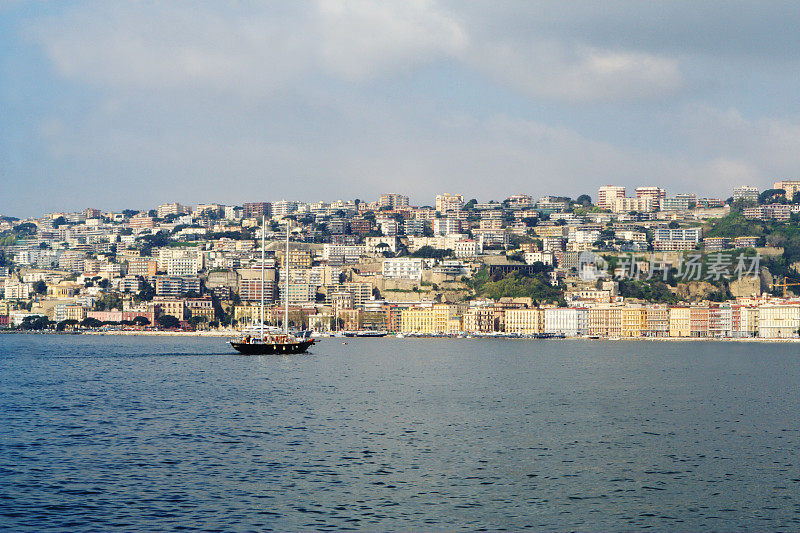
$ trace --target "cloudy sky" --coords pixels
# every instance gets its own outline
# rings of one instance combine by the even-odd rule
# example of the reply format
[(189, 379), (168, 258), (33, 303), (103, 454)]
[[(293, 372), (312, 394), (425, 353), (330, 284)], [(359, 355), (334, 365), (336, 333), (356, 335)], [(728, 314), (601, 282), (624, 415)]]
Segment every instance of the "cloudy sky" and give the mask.
[(518, 193), (596, 196), (598, 185), (664, 185), (670, 194), (688, 192), (728, 198), (734, 185), (751, 184), (767, 189), (774, 180), (800, 176), (800, 2), (669, 1), (665, 2), (401, 1), (182, 2), (32, 2), (0, 1), (0, 214), (28, 217), (57, 210), (147, 208), (169, 201), (238, 204), (249, 201), (375, 198), (381, 192), (407, 193), (415, 204), (431, 204), (436, 192), (457, 192), (486, 201)]

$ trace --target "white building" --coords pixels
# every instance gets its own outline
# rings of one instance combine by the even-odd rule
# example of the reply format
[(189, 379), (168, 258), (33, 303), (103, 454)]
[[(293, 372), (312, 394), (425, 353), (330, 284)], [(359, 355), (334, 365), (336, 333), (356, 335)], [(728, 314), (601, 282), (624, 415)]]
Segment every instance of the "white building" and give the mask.
[(554, 334), (563, 334), (567, 336), (576, 336), (584, 334), (588, 331), (588, 310), (580, 308), (544, 308), (544, 332)]
[(536, 251), (534, 252), (527, 252), (523, 254), (523, 259), (526, 264), (533, 264), (537, 262), (540, 262), (546, 265), (553, 265), (554, 261), (554, 254), (550, 251)]
[(626, 195), (626, 187), (607, 185), (599, 188), (597, 206), (601, 208), (611, 210), (613, 207), (614, 200), (618, 198), (624, 198)]
[(383, 250), (389, 251), (393, 253), (397, 252), (398, 241), (398, 237), (385, 235), (386, 236), (374, 237), (365, 237), (365, 251), (367, 255), (374, 255)]
[(327, 243), (323, 245), (323, 254), (322, 258), (326, 261), (346, 263), (356, 263), (359, 261), (360, 257), (366, 254), (366, 246), (362, 245), (347, 245)]
[(766, 304), (759, 306), (758, 319), (758, 336), (762, 338), (794, 338), (798, 337), (798, 330), (800, 327), (800, 305), (789, 305)]
[(635, 198), (621, 197), (617, 197), (610, 201), (610, 209), (615, 213), (642, 212), (649, 212), (655, 210), (657, 203), (650, 197), (639, 197)]
[(734, 201), (743, 200), (757, 202), (759, 198), (760, 193), (758, 187), (746, 186), (741, 186), (733, 188), (733, 197)]
[(421, 280), (422, 274), (425, 267), (425, 263), (423, 259), (419, 258), (390, 258), (383, 261), (383, 269), (382, 273), (384, 278), (395, 279), (412, 280), (417, 281)]
[(444, 193), (436, 196), (436, 210), (443, 214), (452, 211), (460, 211), (464, 204), (463, 194), (456, 194)]
[(461, 225), (459, 220), (447, 217), (448, 218), (438, 218), (433, 220), (433, 232), (437, 235), (444, 235), (459, 234)]

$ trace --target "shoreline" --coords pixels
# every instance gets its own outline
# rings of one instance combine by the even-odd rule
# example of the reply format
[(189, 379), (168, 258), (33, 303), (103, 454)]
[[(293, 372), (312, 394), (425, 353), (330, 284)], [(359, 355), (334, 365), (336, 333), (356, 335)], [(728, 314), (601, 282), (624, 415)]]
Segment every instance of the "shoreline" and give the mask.
[[(725, 337), (606, 337), (602, 336), (598, 338), (580, 337), (572, 337), (545, 339), (541, 339), (500, 335), (496, 336), (488, 335), (476, 335), (472, 334), (469, 338), (452, 336), (402, 334), (401, 338), (410, 339), (482, 340), (512, 340), (535, 341), (547, 340), (570, 341), (607, 341), (611, 342), (634, 341), (679, 342), (734, 342), (757, 343), (800, 343), (800, 338), (770, 338), (748, 337), (741, 338)], [(65, 336), (78, 335), (105, 336), (142, 336), (165, 337), (194, 337), (225, 338), (234, 337), (242, 333), (235, 331), (197, 331), (193, 332), (181, 331), (84, 331), (76, 333), (66, 332), (54, 332), (2, 330), (0, 334), (61, 335)], [(320, 341), (327, 339), (340, 339), (340, 337), (314, 337)], [(397, 338), (393, 333), (379, 338), (390, 339)], [(356, 337), (360, 338), (372, 338), (370, 337)]]

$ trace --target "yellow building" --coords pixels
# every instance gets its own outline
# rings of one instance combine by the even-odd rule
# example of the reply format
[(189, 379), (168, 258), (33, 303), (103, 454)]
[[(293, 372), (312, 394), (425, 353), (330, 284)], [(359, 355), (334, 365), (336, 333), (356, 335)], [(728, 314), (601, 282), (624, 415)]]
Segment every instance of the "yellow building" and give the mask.
[(621, 326), (620, 337), (641, 337), (646, 329), (647, 319), (646, 308), (638, 306), (630, 306), (621, 308)]
[(537, 309), (509, 309), (505, 311), (505, 332), (525, 335), (532, 335), (544, 333), (545, 319), (545, 314), (543, 309)]
[[(289, 249), (289, 265), (292, 270), (299, 269), (310, 268), (313, 262), (311, 253), (309, 250), (299, 249)], [(280, 267), (283, 268), (284, 264), (283, 258), (285, 254), (285, 250), (278, 250), (276, 254)]]
[[(260, 313), (261, 309), (260, 304), (244, 304), (240, 305), (235, 305), (233, 313), (233, 318), (240, 324), (246, 325), (252, 323), (258, 323), (261, 317)], [(265, 315), (268, 311), (265, 308)]]
[(0, 315), (9, 315), (12, 310), (16, 310), (17, 307), (15, 303), (8, 300), (0, 300)]
[(691, 309), (687, 307), (672, 307), (669, 311), (669, 337), (691, 337)]
[(432, 334), (451, 334), (458, 333), (461, 329), (461, 321), (457, 315), (458, 310), (458, 306), (447, 304), (436, 304), (431, 307), (420, 307), (403, 310), (401, 314), (401, 331), (405, 333)]
[(79, 285), (73, 282), (66, 281), (62, 281), (55, 285), (48, 285), (47, 290), (49, 297), (56, 298), (70, 298), (75, 296), (79, 291)]
[(87, 311), (83, 306), (76, 304), (65, 305), (65, 320), (75, 320), (79, 322), (85, 319)]
[(170, 315), (182, 321), (187, 319), (187, 317), (185, 301), (181, 299), (176, 299), (164, 297), (154, 298), (152, 302), (159, 310), (159, 316), (166, 315)]

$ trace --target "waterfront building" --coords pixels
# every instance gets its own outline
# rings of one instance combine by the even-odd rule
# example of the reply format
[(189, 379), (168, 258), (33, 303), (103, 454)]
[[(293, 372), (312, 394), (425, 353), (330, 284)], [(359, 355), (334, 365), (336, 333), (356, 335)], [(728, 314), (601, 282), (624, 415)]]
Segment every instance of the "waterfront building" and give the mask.
[(461, 329), (461, 322), (457, 314), (458, 307), (450, 304), (435, 304), (429, 307), (421, 307), (405, 309), (401, 313), (401, 331), (405, 333), (428, 334), (457, 334)]
[(645, 328), (642, 334), (647, 337), (666, 337), (670, 336), (670, 308), (666, 305), (650, 305), (645, 308)]
[(155, 307), (157, 316), (168, 315), (173, 316), (179, 320), (183, 321), (187, 318), (186, 313), (186, 307), (185, 300), (171, 297), (157, 297), (152, 300), (152, 302)]
[(550, 334), (561, 334), (570, 337), (586, 334), (588, 331), (588, 310), (584, 308), (570, 307), (565, 308), (555, 307), (548, 307), (543, 309), (543, 332)]
[(690, 307), (690, 337), (708, 337), (710, 329), (710, 310), (708, 306), (704, 305)]
[(188, 298), (185, 302), (187, 314), (189, 318), (199, 317), (204, 318), (206, 322), (212, 322), (215, 318), (215, 313), (212, 300), (210, 297), (204, 297), (202, 298)]
[(764, 304), (759, 306), (758, 311), (758, 324), (757, 326), (758, 336), (762, 338), (796, 338), (800, 329), (800, 304)]
[[(470, 333), (488, 333), (496, 331), (495, 320), (495, 311), (490, 307), (471, 307), (462, 314), (463, 330)], [(508, 321), (506, 321), (506, 332), (511, 332), (508, 325)], [(517, 331), (517, 333), (522, 333)]]
[(642, 337), (647, 328), (647, 313), (645, 307), (628, 305), (621, 309), (621, 322), (620, 337)]
[(691, 337), (691, 311), (689, 307), (671, 307), (669, 310), (669, 337)]

